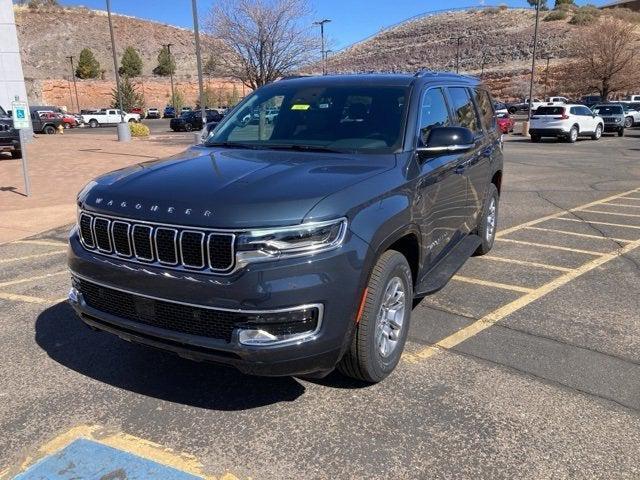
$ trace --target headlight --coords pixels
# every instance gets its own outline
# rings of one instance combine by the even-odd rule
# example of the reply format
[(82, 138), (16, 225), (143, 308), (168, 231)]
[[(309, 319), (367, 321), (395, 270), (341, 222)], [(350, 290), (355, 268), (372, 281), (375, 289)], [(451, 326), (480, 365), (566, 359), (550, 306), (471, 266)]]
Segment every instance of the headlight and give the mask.
[(347, 228), (347, 221), (344, 217), (340, 219), (324, 222), (311, 223), (279, 228), (254, 230), (238, 235), (237, 240), (238, 259), (240, 263), (290, 257), (318, 253), (339, 247), (344, 240)]

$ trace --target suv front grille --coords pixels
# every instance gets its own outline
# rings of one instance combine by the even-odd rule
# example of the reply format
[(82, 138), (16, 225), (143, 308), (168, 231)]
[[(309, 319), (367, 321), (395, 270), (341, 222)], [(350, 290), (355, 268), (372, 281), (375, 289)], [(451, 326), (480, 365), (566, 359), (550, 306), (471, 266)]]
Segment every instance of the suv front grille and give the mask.
[(84, 248), (105, 255), (115, 256), (146, 264), (157, 263), (172, 268), (194, 271), (227, 272), (234, 267), (234, 242), (235, 236), (231, 233), (218, 232), (190, 227), (170, 226), (143, 223), (82, 212), (79, 219), (79, 228), (80, 238)]

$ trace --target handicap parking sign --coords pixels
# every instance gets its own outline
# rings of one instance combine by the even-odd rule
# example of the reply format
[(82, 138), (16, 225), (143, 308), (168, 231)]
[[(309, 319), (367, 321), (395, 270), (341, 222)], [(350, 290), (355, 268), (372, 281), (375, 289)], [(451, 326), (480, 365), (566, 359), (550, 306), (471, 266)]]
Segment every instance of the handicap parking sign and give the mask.
[(12, 104), (12, 114), (14, 126), (15, 129), (26, 129), (30, 128), (30, 122), (28, 113), (29, 109), (28, 104), (25, 102), (14, 101)]

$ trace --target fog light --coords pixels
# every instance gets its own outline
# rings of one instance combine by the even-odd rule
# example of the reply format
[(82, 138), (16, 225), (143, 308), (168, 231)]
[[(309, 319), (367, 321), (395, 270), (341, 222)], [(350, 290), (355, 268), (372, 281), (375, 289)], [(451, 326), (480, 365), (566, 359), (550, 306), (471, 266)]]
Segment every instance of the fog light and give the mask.
[(246, 316), (246, 321), (239, 325), (238, 342), (244, 345), (271, 345), (305, 340), (314, 335), (320, 327), (322, 305), (316, 305), (305, 308), (301, 308), (296, 310), (250, 314)]
[(78, 303), (78, 290), (74, 287), (72, 287), (69, 292), (68, 296), (68, 300), (72, 303)]

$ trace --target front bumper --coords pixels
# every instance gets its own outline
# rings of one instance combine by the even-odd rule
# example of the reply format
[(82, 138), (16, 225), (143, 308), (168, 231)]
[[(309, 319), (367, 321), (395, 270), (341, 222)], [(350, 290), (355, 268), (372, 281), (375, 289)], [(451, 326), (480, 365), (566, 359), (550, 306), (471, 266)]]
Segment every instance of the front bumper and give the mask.
[(617, 132), (624, 129), (624, 124), (622, 123), (604, 123), (604, 131), (607, 132)]
[(81, 246), (75, 228), (70, 237), (69, 262), (72, 275), (103, 286), (170, 302), (184, 303), (205, 308), (241, 311), (258, 311), (277, 310), (312, 304), (322, 304), (322, 318), (318, 331), (308, 339), (292, 343), (253, 346), (241, 345), (235, 332), (230, 341), (189, 334), (138, 322), (99, 311), (87, 304), (81, 292), (71, 292), (70, 301), (82, 320), (91, 327), (113, 333), (124, 339), (170, 351), (188, 359), (209, 361), (231, 365), (246, 373), (271, 376), (292, 375), (329, 371), (334, 368), (350, 341), (358, 306), (368, 275), (369, 250), (367, 244), (354, 235), (348, 234), (344, 244), (338, 249), (313, 256), (251, 264), (228, 277), (192, 272), (184, 273), (107, 257), (86, 250)]
[(9, 138), (0, 138), (0, 151), (5, 151), (20, 150), (20, 142), (18, 138), (11, 137)]

